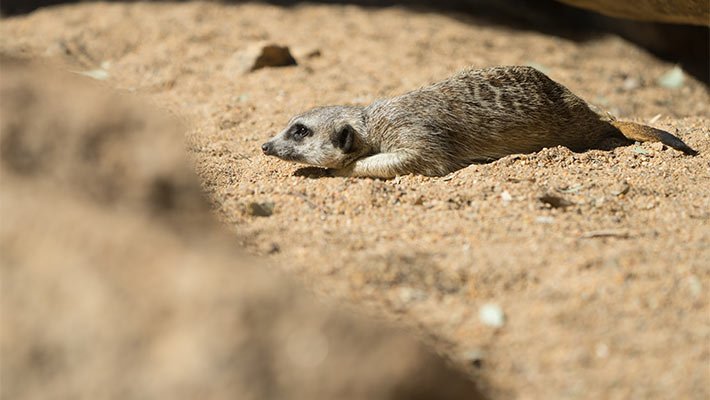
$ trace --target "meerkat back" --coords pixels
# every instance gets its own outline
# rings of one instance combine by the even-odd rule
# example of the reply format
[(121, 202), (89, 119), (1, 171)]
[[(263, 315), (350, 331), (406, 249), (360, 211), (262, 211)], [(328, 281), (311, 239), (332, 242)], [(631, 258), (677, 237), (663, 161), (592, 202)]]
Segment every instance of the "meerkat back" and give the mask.
[(587, 148), (609, 134), (613, 128), (588, 107), (584, 101), (534, 68), (523, 66), (506, 66), (479, 70), (464, 70), (449, 78), (394, 98), (373, 103), (366, 109), (368, 130), (371, 141), (379, 143), (383, 152), (402, 147), (413, 149), (419, 161), (413, 164), (414, 172), (428, 175), (437, 175), (468, 166), (471, 162), (490, 161), (513, 153), (530, 153), (553, 145), (563, 145), (575, 150)]

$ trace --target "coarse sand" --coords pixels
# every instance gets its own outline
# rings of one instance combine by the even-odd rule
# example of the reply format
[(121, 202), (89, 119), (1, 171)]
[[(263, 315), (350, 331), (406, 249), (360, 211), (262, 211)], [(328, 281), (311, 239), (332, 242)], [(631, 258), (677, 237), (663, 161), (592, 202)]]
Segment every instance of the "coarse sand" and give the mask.
[[(321, 296), (397, 320), (428, 338), (430, 344), (473, 378), (488, 398), (669, 398), (702, 399), (710, 397), (710, 177), (710, 99), (707, 88), (686, 74), (679, 88), (662, 86), (658, 80), (675, 67), (614, 36), (602, 35), (579, 40), (496, 24), (470, 15), (438, 13), (398, 7), (376, 8), (336, 5), (306, 5), (286, 8), (255, 3), (232, 5), (210, 3), (112, 4), (94, 3), (43, 9), (26, 16), (3, 19), (0, 25), (0, 53), (43, 60), (73, 71), (90, 71), (111, 88), (145, 98), (178, 117), (185, 126), (187, 149), (217, 216), (233, 233), (235, 244), (302, 282)], [(701, 154), (693, 158), (651, 142), (577, 153), (558, 147), (471, 166), (444, 177), (405, 176), (387, 180), (324, 177), (319, 170), (262, 156), (259, 145), (284, 127), (292, 115), (318, 105), (341, 104), (365, 105), (376, 99), (400, 94), (446, 77), (463, 68), (510, 64), (532, 64), (583, 98), (622, 119), (647, 123), (675, 134)], [(259, 42), (288, 46), (299, 65), (244, 73), (239, 52)], [(478, 312), (486, 304), (503, 313), (502, 327), (483, 323)], [(252, 216), (254, 203), (274, 208), (268, 217)]]

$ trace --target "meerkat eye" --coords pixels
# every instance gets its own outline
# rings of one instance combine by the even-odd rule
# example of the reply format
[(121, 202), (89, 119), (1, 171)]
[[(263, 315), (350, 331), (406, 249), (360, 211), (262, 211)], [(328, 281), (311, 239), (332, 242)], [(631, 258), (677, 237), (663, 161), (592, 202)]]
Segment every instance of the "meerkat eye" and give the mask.
[(297, 140), (303, 139), (303, 138), (307, 136), (311, 133), (310, 129), (305, 126), (301, 124), (297, 124), (292, 128), (291, 133), (293, 138)]

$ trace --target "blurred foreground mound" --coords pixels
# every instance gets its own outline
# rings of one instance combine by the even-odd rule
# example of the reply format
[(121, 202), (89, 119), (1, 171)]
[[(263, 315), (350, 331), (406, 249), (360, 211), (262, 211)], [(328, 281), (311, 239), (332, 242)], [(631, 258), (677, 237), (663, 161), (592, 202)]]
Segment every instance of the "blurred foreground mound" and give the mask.
[(373, 399), (478, 398), (474, 387), (411, 338), (391, 328), (313, 303), (308, 294), (288, 282), (255, 267), (228, 242), (210, 218), (190, 168), (184, 160), (180, 126), (129, 98), (102, 90), (85, 79), (64, 75), (14, 60), (2, 59), (0, 66), (2, 172), (0, 250), (2, 280), (1, 373), (3, 398), (93, 398), (328, 399), (361, 398)]

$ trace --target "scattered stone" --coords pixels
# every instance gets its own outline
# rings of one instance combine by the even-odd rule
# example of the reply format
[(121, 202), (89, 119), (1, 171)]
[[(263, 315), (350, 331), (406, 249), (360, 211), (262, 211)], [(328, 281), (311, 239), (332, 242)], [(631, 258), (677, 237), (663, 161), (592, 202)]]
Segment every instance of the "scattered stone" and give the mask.
[(657, 205), (653, 200), (645, 205), (641, 205), (637, 208), (640, 210), (650, 210), (656, 207)]
[(624, 181), (612, 187), (612, 188), (610, 192), (611, 195), (616, 196), (624, 195), (628, 193), (630, 189), (630, 185), (625, 181)]
[(650, 151), (643, 148), (638, 145), (635, 145), (635, 146), (631, 151), (638, 154), (648, 155), (648, 156), (652, 155)]
[(601, 207), (604, 203), (606, 200), (605, 196), (601, 196), (593, 200), (593, 205), (597, 207)]
[(600, 343), (595, 346), (595, 353), (598, 358), (607, 358), (609, 355), (609, 348), (606, 344), (602, 343)]
[(246, 211), (248, 215), (263, 217), (267, 217), (272, 215), (275, 207), (275, 204), (272, 202), (266, 202), (260, 203), (256, 202), (252, 202), (248, 204)]
[(465, 278), (462, 278), (459, 274), (450, 272), (440, 271), (437, 277), (436, 287), (439, 291), (450, 294), (458, 292), (461, 288), (465, 281)]
[(89, 77), (96, 80), (106, 80), (111, 77), (110, 76), (110, 75), (106, 70), (102, 69), (94, 69), (96, 70), (82, 71), (72, 71), (72, 72)]
[(427, 293), (421, 290), (410, 287), (401, 287), (399, 290), (399, 296), (402, 302), (407, 303), (424, 300), (428, 297)]
[(555, 219), (551, 217), (542, 216), (537, 218), (537, 222), (540, 223), (552, 223), (556, 220)]
[(692, 275), (688, 277), (687, 276), (686, 281), (687, 283), (690, 288), (691, 295), (695, 298), (699, 298), (702, 293), (702, 285), (700, 281), (696, 276)]
[(238, 122), (228, 119), (223, 119), (223, 120), (219, 122), (218, 126), (220, 130), (226, 130), (231, 129), (237, 126)]
[(479, 368), (483, 367), (483, 362), (485, 358), (485, 353), (482, 349), (478, 348), (473, 348), (466, 351), (461, 354), (461, 360), (465, 362), (471, 363), (474, 367)]
[(627, 77), (624, 81), (622, 85), (623, 89), (627, 91), (632, 91), (636, 89), (640, 86), (640, 83), (638, 79), (631, 77)]
[(684, 72), (680, 67), (676, 65), (675, 67), (666, 73), (658, 79), (658, 84), (663, 87), (671, 89), (678, 89), (683, 86), (684, 78)]
[(572, 188), (557, 188), (556, 190), (562, 193), (573, 193), (577, 192), (583, 188), (584, 188), (584, 185), (580, 185)]
[(280, 247), (278, 243), (272, 243), (270, 249), (269, 248), (268, 254), (275, 254), (280, 252)]
[(574, 204), (568, 200), (562, 197), (551, 194), (546, 194), (538, 198), (543, 203), (553, 208), (565, 208)]
[(513, 200), (513, 199), (509, 192), (506, 190), (501, 193), (501, 199), (504, 201), (509, 202)]
[(499, 328), (503, 326), (504, 322), (504, 315), (502, 311), (498, 305), (491, 303), (489, 303), (482, 306), (479, 311), (479, 320), (483, 323), (492, 327)]
[(658, 152), (663, 151), (667, 148), (663, 143), (659, 142), (654, 142), (650, 144), (650, 146), (653, 150), (658, 151)]
[(617, 230), (609, 229), (611, 230), (606, 230), (590, 231), (585, 233), (581, 235), (581, 238), (600, 238), (609, 237), (626, 238), (630, 238), (631, 236), (627, 230)]
[(322, 54), (320, 49), (314, 49), (306, 54), (305, 57), (308, 58), (313, 58), (320, 57)]
[(648, 124), (653, 124), (659, 120), (662, 115), (661, 113), (658, 113), (648, 121)]
[(287, 46), (282, 46), (274, 44), (257, 44), (249, 47), (236, 55), (237, 68), (243, 73), (251, 72), (266, 67), (280, 67), (285, 66), (298, 65)]
[(250, 98), (250, 94), (248, 93), (241, 93), (241, 94), (234, 96), (233, 99), (235, 101), (243, 102), (249, 99)]
[(450, 173), (442, 178), (442, 181), (450, 181), (456, 177), (458, 175), (458, 171), (457, 171)]

